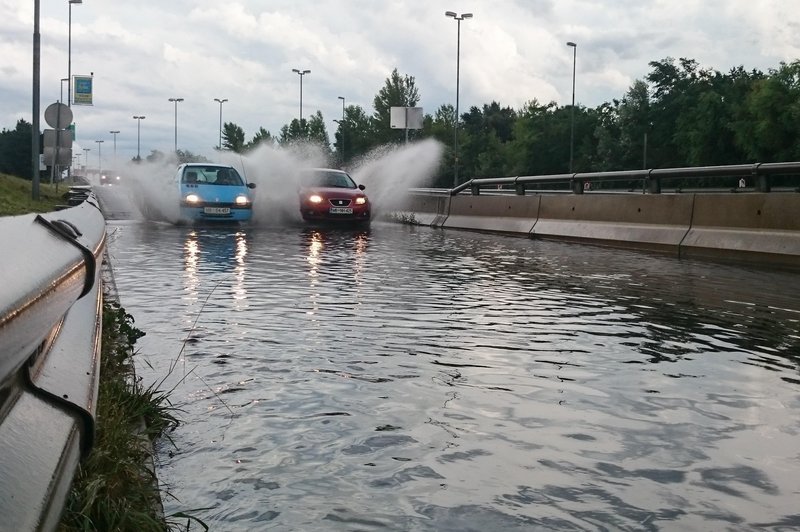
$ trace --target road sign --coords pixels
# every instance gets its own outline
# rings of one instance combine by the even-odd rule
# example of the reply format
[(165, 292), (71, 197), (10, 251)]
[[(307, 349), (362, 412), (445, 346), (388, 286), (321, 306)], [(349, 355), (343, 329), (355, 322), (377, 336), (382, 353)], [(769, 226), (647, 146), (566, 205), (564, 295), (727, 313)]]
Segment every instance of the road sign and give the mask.
[(74, 86), (72, 103), (76, 105), (93, 105), (93, 76), (77, 76), (73, 76)]
[(73, 118), (73, 114), (71, 110), (67, 105), (60, 103), (54, 103), (47, 107), (44, 114), (45, 120), (50, 127), (57, 129), (66, 129), (71, 123)]
[(43, 131), (43, 147), (56, 147), (56, 140), (60, 149), (70, 149), (72, 146), (72, 135), (69, 129), (64, 130), (64, 129), (58, 131), (54, 129), (47, 129)]
[(72, 162), (72, 150), (69, 148), (58, 148), (58, 161), (55, 160), (55, 147), (44, 147), (43, 152), (43, 158), (45, 166), (54, 166), (54, 163), (60, 166), (69, 166)]
[(393, 129), (423, 129), (423, 108), (419, 107), (390, 107), (390, 127)]

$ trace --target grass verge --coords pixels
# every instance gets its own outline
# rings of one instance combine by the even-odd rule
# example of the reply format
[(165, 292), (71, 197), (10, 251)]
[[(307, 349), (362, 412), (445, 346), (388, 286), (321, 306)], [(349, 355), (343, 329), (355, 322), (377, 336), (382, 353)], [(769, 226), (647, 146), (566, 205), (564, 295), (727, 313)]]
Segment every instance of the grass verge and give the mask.
[(54, 185), (40, 183), (40, 199), (36, 201), (32, 199), (32, 181), (0, 173), (0, 216), (17, 215), (55, 211), (56, 206), (64, 202), (62, 195), (68, 191), (68, 186), (63, 184), (58, 188)]
[(159, 531), (175, 529), (161, 513), (161, 501), (157, 479), (150, 465), (152, 461), (152, 441), (178, 424), (175, 409), (170, 403), (168, 393), (157, 389), (155, 384), (145, 388), (135, 376), (133, 364), (134, 344), (144, 333), (135, 327), (133, 318), (117, 303), (107, 301), (104, 305), (101, 362), (101, 376), (98, 401), (96, 441), (91, 453), (81, 464), (63, 514), (60, 531), (116, 530), (121, 531)]

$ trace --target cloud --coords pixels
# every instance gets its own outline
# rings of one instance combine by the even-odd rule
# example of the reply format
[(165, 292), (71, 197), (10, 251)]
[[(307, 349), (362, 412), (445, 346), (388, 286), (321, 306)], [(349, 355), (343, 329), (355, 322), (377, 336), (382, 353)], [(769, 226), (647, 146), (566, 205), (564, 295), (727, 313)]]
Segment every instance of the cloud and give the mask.
[[(117, 149), (124, 158), (136, 155), (136, 114), (147, 115), (141, 130), (142, 152), (171, 150), (174, 142), (174, 108), (167, 98), (184, 97), (178, 108), (179, 148), (212, 156), (218, 137), (219, 106), (213, 98), (227, 98), (223, 119), (241, 125), (249, 139), (261, 126), (275, 134), (299, 112), (299, 80), (292, 67), (312, 70), (303, 80), (304, 116), (321, 110), (331, 133), (342, 108), (338, 95), (372, 113), (372, 100), (393, 69), (415, 77), (425, 111), (432, 114), (443, 104), (455, 104), (457, 25), (444, 11), (472, 12), (474, 17), (461, 23), (459, 97), (461, 110), (493, 101), (516, 108), (533, 99), (567, 105), (571, 96), (572, 54), (565, 42), (576, 41), (576, 101), (590, 107), (621, 97), (634, 80), (644, 78), (650, 69), (647, 63), (670, 56), (695, 58), (702, 66), (726, 71), (738, 65), (766, 70), (797, 58), (799, 50), (800, 4), (778, 0), (498, 0), (490, 4), (473, 0), (447, 0), (374, 2), (370, 0), (242, 0), (226, 3), (208, 0), (109, 2), (90, 0), (72, 7), (72, 73), (95, 75), (95, 106), (75, 109), (79, 143), (109, 138), (108, 130), (120, 130)], [(0, 0), (0, 127), (13, 127), (19, 117), (30, 120), (33, 10), (30, 0)], [(68, 5), (62, 0), (41, 0), (41, 106), (60, 98), (60, 79), (67, 76)]]

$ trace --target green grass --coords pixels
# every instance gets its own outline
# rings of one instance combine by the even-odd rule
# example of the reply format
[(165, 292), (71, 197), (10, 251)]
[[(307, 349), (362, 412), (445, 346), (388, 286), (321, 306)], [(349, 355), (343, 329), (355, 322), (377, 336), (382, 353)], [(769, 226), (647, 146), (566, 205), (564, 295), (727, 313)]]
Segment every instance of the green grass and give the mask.
[[(96, 417), (96, 435), (92, 451), (80, 464), (58, 528), (59, 532), (88, 531), (143, 531), (188, 530), (192, 522), (208, 530), (208, 526), (192, 514), (206, 509), (191, 510), (164, 517), (158, 481), (152, 468), (153, 458), (152, 441), (165, 436), (177, 425), (176, 410), (169, 401), (169, 391), (160, 390), (158, 382), (147, 387), (136, 377), (133, 360), (135, 343), (145, 333), (134, 326), (134, 319), (117, 303), (106, 300), (103, 307), (100, 377)], [(57, 192), (54, 185), (40, 183), (40, 200), (32, 201), (32, 182), (0, 173), (0, 216), (16, 215), (54, 211), (63, 201), (69, 186), (62, 184)]]
[(133, 370), (134, 342), (145, 334), (133, 325), (133, 319), (119, 304), (105, 302), (103, 316), (103, 339), (101, 355), (101, 373), (97, 417), (98, 421), (95, 445), (88, 457), (82, 462), (67, 502), (59, 531), (98, 531), (102, 530), (137, 531), (163, 531), (174, 527), (160, 514), (161, 502), (157, 480), (150, 466), (152, 459), (152, 441), (177, 425), (175, 410), (169, 402), (168, 393), (156, 389), (156, 385), (144, 387)]
[(62, 196), (68, 189), (67, 185), (61, 184), (57, 193), (55, 185), (40, 183), (40, 198), (37, 202), (32, 199), (32, 182), (24, 179), (0, 173), (0, 216), (16, 215), (47, 212), (55, 210), (56, 206), (65, 202)]

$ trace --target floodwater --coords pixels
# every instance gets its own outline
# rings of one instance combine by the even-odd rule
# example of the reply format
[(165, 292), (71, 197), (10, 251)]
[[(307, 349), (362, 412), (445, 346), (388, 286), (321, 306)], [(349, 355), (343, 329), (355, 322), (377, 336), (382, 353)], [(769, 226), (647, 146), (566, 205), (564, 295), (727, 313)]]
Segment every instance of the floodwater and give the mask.
[(147, 335), (139, 341), (138, 366), (145, 382), (163, 379), (183, 423), (158, 446), (157, 471), (164, 488), (167, 514), (188, 510), (216, 530), (453, 530), (784, 530), (800, 528), (800, 286), (798, 274), (677, 259), (658, 255), (475, 233), (374, 222), (368, 231), (315, 229), (306, 227), (196, 228), (137, 222), (109, 222), (110, 250), (121, 301)]

